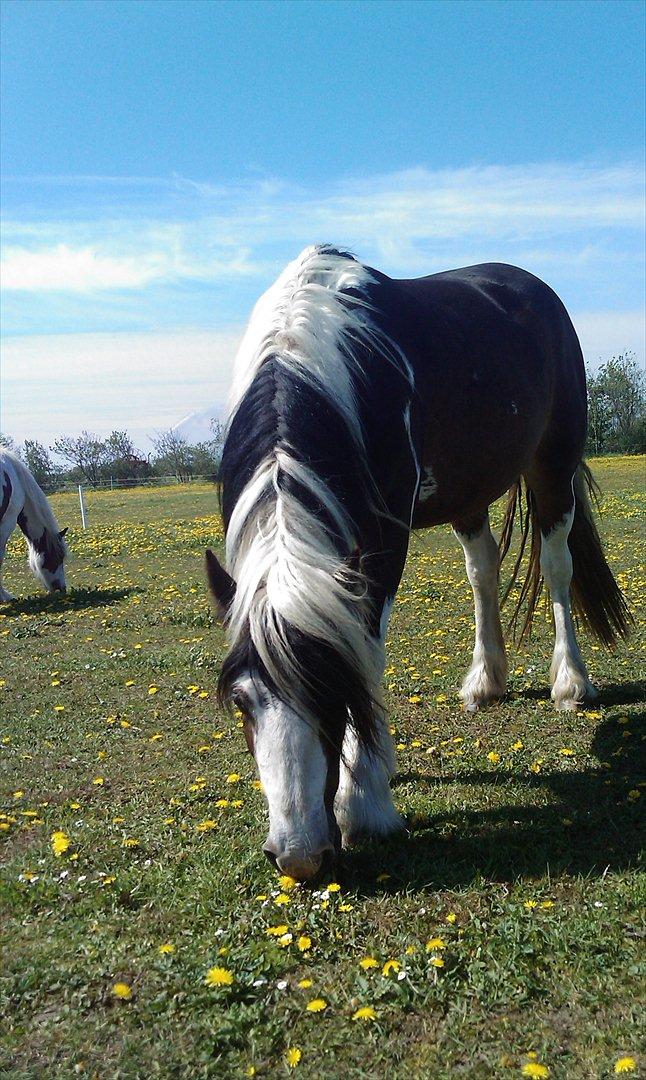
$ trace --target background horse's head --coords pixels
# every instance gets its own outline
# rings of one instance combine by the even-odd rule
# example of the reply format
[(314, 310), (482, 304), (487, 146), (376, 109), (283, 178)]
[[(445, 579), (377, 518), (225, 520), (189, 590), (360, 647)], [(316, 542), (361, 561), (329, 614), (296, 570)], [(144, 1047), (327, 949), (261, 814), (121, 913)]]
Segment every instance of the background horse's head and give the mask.
[(64, 562), (68, 552), (64, 538), (68, 528), (58, 531), (45, 527), (40, 535), (32, 535), (31, 531), (25, 533), (29, 546), (29, 565), (34, 575), (49, 592), (66, 592), (66, 584)]
[[(263, 848), (270, 861), (281, 871), (299, 880), (309, 880), (334, 860), (341, 847), (341, 835), (334, 806), (346, 728), (351, 725), (356, 736), (371, 747), (375, 737), (375, 707), (357, 666), (326, 642), (315, 639), (282, 623), (280, 629), (281, 647), (275, 652), (276, 637), (255, 638), (249, 625), (237, 636), (222, 668), (218, 691), (223, 702), (232, 704), (241, 712), (247, 746), (255, 759), (269, 811), (269, 832)], [(228, 622), (236, 594), (236, 584), (209, 550), (206, 563), (209, 583), (219, 617)], [(285, 668), (285, 679), (280, 676), (283, 649), (292, 662)]]

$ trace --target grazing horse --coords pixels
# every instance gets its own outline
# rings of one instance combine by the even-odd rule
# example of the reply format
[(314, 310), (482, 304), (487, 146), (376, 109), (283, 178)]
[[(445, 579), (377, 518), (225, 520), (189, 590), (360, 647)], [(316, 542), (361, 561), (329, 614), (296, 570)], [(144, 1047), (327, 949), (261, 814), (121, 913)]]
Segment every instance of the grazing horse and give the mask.
[(550, 589), (556, 638), (551, 670), (552, 696), (558, 709), (573, 709), (594, 695), (576, 639), (571, 607), (606, 645), (628, 629), (628, 610), (604, 557), (587, 498), (591, 477), (581, 461), (586, 432), (586, 388), (581, 347), (564, 305), (547, 285), (518, 267), (487, 263), (412, 280), (394, 280), (330, 246), (306, 248), (256, 304), (236, 361), (230, 418), (222, 458), (222, 509), (226, 534), (226, 569), (207, 551), (207, 574), (217, 610), (227, 625), (230, 647), (219, 678), (219, 697), (242, 710), (246, 740), (255, 758), (268, 804), (270, 827), (264, 851), (280, 870), (302, 880), (311, 879), (336, 852), (362, 834), (383, 835), (402, 826), (388, 788), (395, 761), (381, 696), (385, 636), (412, 529), (450, 523), (463, 548), (475, 605), (475, 649), (461, 694), (468, 711), (486, 705), (505, 694), (507, 670), (498, 596), (500, 553), (489, 526), (488, 505), (511, 491), (501, 546), (506, 549), (523, 483), (527, 500), (523, 544), (531, 531), (529, 578), (521, 592), (533, 610), (542, 576)]
[(24, 534), (28, 544), (30, 568), (35, 576), (49, 592), (66, 591), (64, 561), (68, 553), (64, 537), (68, 529), (59, 530), (56, 520), (46, 497), (30, 472), (19, 458), (5, 449), (0, 449), (0, 602), (6, 602), (14, 597), (2, 587), (2, 563), (7, 542), (17, 523)]

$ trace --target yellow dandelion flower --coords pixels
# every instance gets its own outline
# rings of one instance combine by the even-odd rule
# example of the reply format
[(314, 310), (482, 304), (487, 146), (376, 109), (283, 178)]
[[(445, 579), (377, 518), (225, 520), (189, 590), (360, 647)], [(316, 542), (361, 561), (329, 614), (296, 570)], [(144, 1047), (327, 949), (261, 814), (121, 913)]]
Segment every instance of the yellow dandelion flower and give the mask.
[(371, 1021), (376, 1019), (376, 1012), (373, 1006), (367, 1005), (368, 1006), (363, 1006), (357, 1009), (352, 1016), (352, 1020), (366, 1020)]
[(333, 882), (327, 886), (327, 891), (331, 893), (340, 892), (341, 888), (340, 884)]
[(175, 945), (171, 943), (164, 943), (159, 946), (158, 950), (160, 954), (171, 954), (175, 952)]
[(230, 986), (234, 981), (234, 976), (229, 970), (223, 967), (214, 966), (208, 970), (205, 977), (205, 981), (208, 986)]
[(302, 989), (310, 989), (313, 984), (311, 979), (307, 978), (303, 978), (298, 982), (298, 986)]
[(443, 958), (436, 956), (430, 957), (430, 964), (436, 968), (441, 968), (445, 966), (445, 962)]
[(316, 998), (309, 1001), (306, 1006), (306, 1010), (310, 1012), (316, 1013), (324, 1011), (327, 1007), (327, 1003), (324, 999), (320, 998)]
[(156, 686), (150, 686), (148, 690), (148, 695), (150, 696), (155, 695), (158, 691), (158, 687)]
[(635, 1059), (630, 1056), (623, 1056), (617, 1060), (614, 1066), (614, 1073), (617, 1074), (627, 1073), (636, 1071), (637, 1064)]
[(69, 849), (71, 842), (68, 836), (62, 831), (55, 831), (51, 837), (51, 844), (55, 856), (59, 857)]
[(574, 756), (574, 751), (570, 748), (565, 747), (559, 750), (559, 754), (560, 754), (564, 756)]
[(494, 764), (497, 764), (500, 760), (500, 754), (494, 751), (490, 751), (487, 755), (488, 760)]
[(398, 972), (401, 966), (399, 962), (395, 959), (391, 959), (386, 961), (382, 969), (382, 976), (388, 976), (392, 972)]
[(275, 898), (274, 903), (278, 906), (282, 906), (287, 905), (291, 903), (291, 898), (285, 893), (280, 893)]
[(125, 837), (122, 842), (122, 847), (129, 848), (135, 848), (139, 846), (139, 839), (132, 837)]
[(122, 982), (118, 982), (113, 984), (111, 992), (112, 992), (113, 996), (120, 1000), (130, 1000), (132, 997), (132, 990), (128, 983)]
[(198, 823), (195, 827), (195, 831), (202, 832), (206, 832), (217, 828), (218, 824), (214, 819), (206, 819)]
[(375, 958), (371, 957), (365, 957), (359, 961), (360, 966), (365, 970), (373, 969), (379, 966), (378, 962)]
[(312, 942), (310, 937), (303, 935), (298, 938), (297, 945), (298, 949), (302, 952), (308, 951), (311, 948)]
[(289, 875), (281, 875), (278, 880), (282, 890), (285, 892), (289, 892), (296, 887), (298, 883), (296, 879), (295, 879)]
[(446, 915), (445, 921), (451, 925), (455, 923), (457, 919), (457, 917), (455, 913), (451, 912)]
[(288, 926), (285, 924), (281, 924), (279, 925), (266, 928), (266, 933), (271, 936), (279, 937), (284, 935), (288, 930)]
[(54, 711), (59, 712), (65, 711), (64, 710), (64, 706), (59, 704), (54, 706)]
[(300, 1048), (296, 1047), (291, 1047), (286, 1050), (285, 1057), (286, 1064), (290, 1068), (295, 1068), (301, 1060), (302, 1056), (302, 1052)]
[(446, 948), (446, 945), (442, 938), (438, 937), (434, 937), (426, 943), (426, 950), (429, 951), (442, 950)]
[(533, 1078), (533, 1080), (545, 1080), (550, 1074), (549, 1068), (544, 1064), (534, 1061), (530, 1061), (523, 1066), (521, 1070), (523, 1076)]
[(92, 784), (95, 786), (103, 786), (105, 782), (103, 777), (97, 777), (93, 779)]
[(227, 776), (226, 781), (227, 783), (232, 784), (238, 783), (241, 779), (240, 774), (236, 773), (232, 773)]

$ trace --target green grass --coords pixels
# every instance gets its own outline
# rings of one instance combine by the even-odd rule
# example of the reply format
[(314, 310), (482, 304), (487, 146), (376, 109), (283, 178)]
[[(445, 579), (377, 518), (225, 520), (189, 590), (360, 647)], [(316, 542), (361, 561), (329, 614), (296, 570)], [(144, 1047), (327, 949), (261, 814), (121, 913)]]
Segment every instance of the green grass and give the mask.
[[(415, 535), (391, 626), (386, 686), (399, 763), (394, 798), (411, 823), (408, 838), (364, 846), (345, 857), (338, 873), (339, 891), (296, 889), (284, 892), (260, 850), (266, 827), (263, 803), (237, 721), (218, 712), (213, 691), (226, 640), (209, 613), (202, 578), (202, 549), (222, 542), (214, 491), (205, 486), (88, 494), (89, 530), (82, 534), (74, 495), (52, 498), (61, 525), (70, 525), (70, 592), (65, 599), (39, 595), (24, 566), (21, 540), (15, 537), (5, 564), (5, 585), (20, 598), (0, 609), (3, 777), (3, 1030), (0, 1075), (15, 1078), (86, 1076), (109, 1078), (285, 1076), (292, 1073), (285, 1056), (289, 1048), (302, 1051), (292, 1074), (303, 1077), (479, 1078), (520, 1076), (527, 1063), (545, 1064), (553, 1078), (607, 1077), (621, 1056), (639, 1057), (639, 945), (643, 935), (644, 889), (638, 866), (643, 800), (643, 689), (637, 681), (643, 629), (640, 514), (645, 460), (620, 458), (593, 463), (606, 493), (603, 527), (610, 561), (639, 620), (632, 640), (611, 654), (581, 639), (593, 679), (601, 689), (599, 708), (556, 715), (546, 689), (552, 636), (547, 618), (538, 621), (530, 647), (511, 652), (510, 694), (500, 706), (470, 717), (461, 712), (456, 694), (470, 658), (473, 616), (461, 553), (447, 529)], [(215, 965), (233, 973), (232, 986), (208, 987), (204, 976)], [(50, 837), (63, 831), (71, 846), (57, 857)], [(132, 988), (130, 1000), (118, 1000), (111, 990), (120, 981)], [(351, 1019), (361, 1005), (375, 1008), (375, 1020)], [(306, 1011), (315, 997), (328, 1002), (323, 1012)], [(282, 923), (292, 939), (266, 933)], [(358, 961), (368, 956), (378, 965), (364, 970)]]

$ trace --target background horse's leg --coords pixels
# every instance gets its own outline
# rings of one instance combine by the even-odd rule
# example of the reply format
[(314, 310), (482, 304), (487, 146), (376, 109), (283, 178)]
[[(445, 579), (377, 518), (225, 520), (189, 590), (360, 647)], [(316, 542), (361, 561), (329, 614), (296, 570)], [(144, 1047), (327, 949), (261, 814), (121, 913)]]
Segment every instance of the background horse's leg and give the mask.
[(377, 752), (371, 752), (361, 746), (350, 726), (346, 729), (340, 766), (338, 787), (334, 807), (336, 820), (341, 831), (343, 846), (347, 847), (363, 836), (383, 835), (397, 831), (403, 827), (403, 822), (393, 804), (389, 781), (395, 770), (395, 755), (391, 737), (384, 717), (379, 726)]
[(6, 602), (13, 599), (13, 595), (3, 588), (2, 583), (2, 565), (7, 542), (16, 524), (16, 516), (8, 509), (0, 522), (0, 602)]
[(467, 574), (474, 596), (476, 630), (472, 664), (464, 680), (460, 694), (466, 710), (471, 711), (502, 697), (506, 691), (507, 663), (500, 617), (499, 588), (499, 550), (490, 528), (488, 513), (470, 526), (462, 522), (454, 524), (454, 531), (464, 550)]

